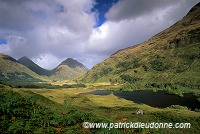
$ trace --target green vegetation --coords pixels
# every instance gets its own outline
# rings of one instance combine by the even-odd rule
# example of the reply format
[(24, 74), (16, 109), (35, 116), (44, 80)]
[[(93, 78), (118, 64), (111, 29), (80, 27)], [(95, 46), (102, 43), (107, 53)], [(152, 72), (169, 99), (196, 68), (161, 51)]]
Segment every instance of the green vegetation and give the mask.
[(2, 72), (0, 75), (0, 80), (5, 81), (28, 81), (37, 82), (41, 82), (41, 80), (37, 78), (35, 78), (32, 76), (24, 72), (17, 72), (13, 73), (8, 73), (5, 75), (4, 76)]
[[(51, 101), (44, 97), (33, 93), (29, 91), (25, 91), (18, 93), (12, 91), (8, 89), (1, 89), (0, 94), (0, 133), (86, 133), (89, 131), (82, 128), (82, 123), (85, 121), (95, 122), (99, 122), (106, 121), (105, 119), (97, 116), (91, 112), (83, 112), (75, 108), (70, 108), (64, 107), (61, 109), (61, 105)], [(20, 95), (22, 94), (26, 94), (26, 96)], [(96, 129), (92, 131), (97, 131)]]
[[(77, 89), (75, 88), (70, 90), (68, 89), (34, 89), (30, 90), (26, 89), (14, 89), (0, 84), (0, 133), (70, 133), (125, 133), (192, 133), (198, 133), (200, 130), (198, 126), (200, 117), (200, 113), (196, 110), (198, 112), (190, 111), (186, 107), (178, 106), (172, 106), (169, 108), (162, 109), (154, 108), (144, 105), (136, 104), (130, 101), (118, 98), (112, 94), (106, 96), (102, 96), (79, 94), (81, 92), (86, 92), (91, 89)], [(103, 122), (107, 123), (112, 122), (112, 123), (119, 122), (170, 122), (174, 123), (181, 122), (187, 122), (191, 123), (192, 128), (184, 129), (138, 129), (140, 128), (130, 129), (86, 129), (82, 128), (83, 122)], [(136, 109), (141, 109), (144, 111), (144, 115), (136, 115), (132, 114)]]
[(200, 103), (200, 98), (198, 98), (197, 99)]
[(150, 62), (152, 68), (157, 71), (163, 71), (168, 68), (164, 65), (164, 64), (161, 59), (156, 59)]
[(119, 62), (115, 67), (118, 68), (126, 68), (126, 70), (133, 69), (140, 67), (140, 65), (139, 61), (140, 61), (138, 58), (134, 58), (130, 61)]
[(32, 82), (16, 81), (4, 81), (0, 82), (0, 84), (4, 84), (14, 88), (39, 88), (37, 89), (41, 88), (52, 89), (67, 88), (83, 88), (87, 86), (85, 85), (80, 83), (78, 84), (65, 84), (61, 86), (59, 85), (54, 85), (46, 83)]
[(133, 76), (133, 77), (129, 75), (121, 75), (120, 77), (125, 81), (129, 83), (134, 83), (140, 80), (138, 77)]

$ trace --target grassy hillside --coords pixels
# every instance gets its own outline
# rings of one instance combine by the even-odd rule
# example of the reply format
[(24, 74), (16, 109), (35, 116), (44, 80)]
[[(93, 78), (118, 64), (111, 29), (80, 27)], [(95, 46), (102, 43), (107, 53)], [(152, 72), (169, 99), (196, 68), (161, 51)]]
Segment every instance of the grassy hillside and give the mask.
[(159, 33), (145, 42), (141, 44), (125, 49), (119, 51), (114, 54), (109, 58), (100, 63), (95, 66), (84, 76), (83, 81), (89, 83), (100, 82), (123, 83), (133, 85), (138, 85), (144, 87), (170, 87), (170, 88), (174, 85), (186, 87), (200, 88), (200, 70), (199, 72), (200, 63), (200, 3), (193, 7), (190, 11), (184, 18), (176, 23), (172, 26), (165, 30)]
[(41, 81), (42, 78), (38, 75), (29, 69), (18, 62), (18, 61), (11, 57), (7, 55), (1, 54), (0, 55), (0, 79), (1, 83), (3, 81), (12, 81), (19, 82), (23, 81), (30, 82), (36, 82)]

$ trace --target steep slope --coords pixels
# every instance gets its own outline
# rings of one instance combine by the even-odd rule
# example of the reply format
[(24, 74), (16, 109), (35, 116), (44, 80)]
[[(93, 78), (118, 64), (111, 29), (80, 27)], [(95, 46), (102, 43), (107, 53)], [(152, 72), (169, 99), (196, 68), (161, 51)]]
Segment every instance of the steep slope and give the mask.
[(4, 54), (0, 54), (0, 81), (27, 81), (25, 82), (30, 81), (40, 81), (40, 79), (41, 77), (29, 69), (18, 62), (18, 61), (13, 58), (9, 56)]
[(36, 64), (31, 60), (25, 56), (21, 57), (19, 60), (18, 58), (18, 62), (25, 66), (31, 70), (39, 75), (50, 76), (51, 72), (52, 71), (47, 70), (42, 68)]
[(193, 86), (200, 87), (200, 73), (199, 69), (200, 65), (200, 2), (195, 6), (194, 6), (184, 18), (176, 23), (172, 26), (156, 35), (147, 41), (141, 44), (118, 51), (109, 58), (98, 64), (91, 69), (83, 78), (83, 82), (102, 82), (125, 83), (132, 83), (144, 85), (148, 85), (165, 84), (163, 85), (171, 84), (188, 85)]
[(69, 58), (59, 64), (56, 68), (52, 70), (52, 73), (51, 78), (58, 79), (65, 79), (70, 80), (75, 78), (86, 73), (88, 70), (84, 65), (75, 60), (71, 58)]

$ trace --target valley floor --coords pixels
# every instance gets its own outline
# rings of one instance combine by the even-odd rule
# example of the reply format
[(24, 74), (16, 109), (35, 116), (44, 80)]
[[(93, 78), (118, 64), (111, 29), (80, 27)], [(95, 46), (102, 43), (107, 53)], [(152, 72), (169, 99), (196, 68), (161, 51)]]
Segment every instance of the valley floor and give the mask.
[[(17, 95), (26, 98), (27, 96), (32, 97), (35, 101), (35, 105), (39, 105), (38, 108), (40, 107), (49, 108), (50, 114), (49, 112), (47, 117), (52, 117), (49, 122), (42, 125), (34, 128), (30, 127), (28, 130), (29, 131), (23, 130), (18, 131), (22, 133), (30, 132), (34, 133), (39, 131), (40, 132), (64, 133), (68, 132), (69, 133), (112, 133), (166, 133), (200, 133), (199, 123), (200, 125), (200, 112), (196, 111), (191, 111), (186, 108), (182, 107), (166, 108), (154, 108), (143, 104), (139, 104), (117, 97), (112, 94), (103, 96), (87, 94), (83, 94), (83, 93), (96, 90), (95, 85), (88, 88), (72, 88), (50, 89), (40, 89), (10, 88), (5, 86), (1, 87), (5, 95), (8, 92), (12, 92)], [(126, 129), (122, 128), (118, 129), (89, 129), (83, 128), (83, 122), (94, 122), (101, 123), (108, 122), (112, 123), (123, 122), (138, 122), (149, 123), (154, 122), (161, 123), (159, 122), (168, 123), (190, 123), (192, 128), (164, 128), (147, 128), (149, 129), (142, 128)], [(18, 117), (13, 115), (7, 116), (8, 112), (4, 114), (6, 115), (0, 114), (0, 122), (5, 123), (7, 120), (11, 124), (15, 123)], [(132, 114), (140, 108), (145, 114)], [(0, 131), (6, 130), (5, 126), (1, 125)], [(7, 132), (12, 129), (8, 126)], [(5, 115), (8, 119), (2, 119)], [(45, 112), (43, 116), (46, 117), (46, 113)], [(29, 120), (32, 121), (32, 117), (31, 116)], [(17, 118), (16, 120), (13, 120), (14, 117)], [(54, 119), (54, 124), (51, 120)], [(24, 120), (26, 123), (27, 119)], [(20, 116), (19, 120), (22, 118)]]

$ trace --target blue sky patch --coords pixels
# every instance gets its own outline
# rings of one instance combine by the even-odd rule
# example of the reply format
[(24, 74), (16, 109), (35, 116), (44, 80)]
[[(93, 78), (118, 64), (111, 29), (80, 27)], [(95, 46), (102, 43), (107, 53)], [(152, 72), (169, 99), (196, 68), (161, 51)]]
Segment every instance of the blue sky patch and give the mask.
[(97, 19), (96, 24), (94, 27), (98, 27), (102, 25), (106, 20), (105, 15), (107, 11), (108, 13), (108, 11), (112, 6), (114, 4), (118, 2), (120, 0), (96, 0), (96, 4), (97, 3), (92, 9), (93, 12), (97, 12), (96, 11), (100, 14), (99, 15)]
[(7, 41), (4, 39), (0, 38), (0, 45), (5, 44), (7, 44)]

